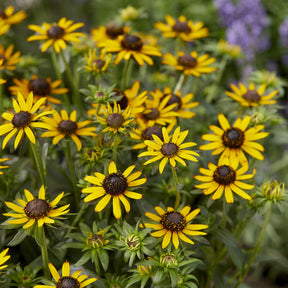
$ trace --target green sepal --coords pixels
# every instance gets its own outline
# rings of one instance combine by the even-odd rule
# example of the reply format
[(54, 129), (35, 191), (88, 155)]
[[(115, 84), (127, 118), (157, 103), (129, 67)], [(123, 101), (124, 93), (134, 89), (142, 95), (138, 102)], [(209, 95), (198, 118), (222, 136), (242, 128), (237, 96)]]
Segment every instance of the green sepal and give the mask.
[(28, 235), (26, 230), (22, 229), (20, 229), (14, 236), (7, 245), (8, 246), (15, 246), (21, 243), (26, 237)]
[(75, 264), (75, 266), (81, 266), (85, 264), (87, 262), (88, 262), (91, 256), (90, 253), (90, 251), (87, 251)]

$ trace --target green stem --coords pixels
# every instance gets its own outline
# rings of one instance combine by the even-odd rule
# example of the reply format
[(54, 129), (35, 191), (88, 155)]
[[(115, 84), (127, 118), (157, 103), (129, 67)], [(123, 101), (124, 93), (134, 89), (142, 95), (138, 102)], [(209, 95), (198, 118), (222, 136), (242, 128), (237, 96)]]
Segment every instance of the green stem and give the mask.
[(261, 247), (262, 242), (264, 238), (265, 234), (269, 221), (272, 210), (272, 206), (271, 204), (270, 208), (267, 213), (265, 219), (264, 224), (261, 231), (258, 241), (257, 246), (256, 246), (252, 255), (247, 265), (246, 264), (238, 280), (238, 281), (234, 287), (234, 288), (238, 288), (241, 283), (246, 276), (250, 269)]
[(174, 183), (176, 191), (176, 196), (175, 200), (174, 209), (177, 210), (180, 202), (180, 192), (178, 191), (177, 184), (179, 183), (178, 180), (178, 179), (175, 167), (171, 166), (171, 168), (173, 176)]
[(46, 183), (45, 174), (42, 161), (41, 162), (40, 156), (37, 149), (36, 144), (33, 144), (30, 140), (30, 145), (32, 150), (36, 165), (37, 169), (41, 179), (42, 184), (46, 187)]
[(181, 88), (187, 77), (182, 73), (179, 78), (177, 83), (174, 89), (174, 93), (175, 93), (179, 90), (181, 90)]
[(70, 227), (65, 236), (66, 237), (68, 235), (79, 222), (81, 220), (82, 216), (84, 213), (87, 207), (86, 203), (84, 202), (79, 211), (77, 214), (77, 215), (74, 219), (71, 225), (71, 229)]
[[(4, 103), (3, 94), (4, 88), (3, 84), (0, 84), (0, 116), (4, 111)], [(2, 79), (2, 77), (3, 73), (1, 71), (0, 73), (0, 79)]]
[(121, 88), (123, 92), (126, 88), (127, 83), (129, 79), (127, 78), (130, 78), (128, 74), (129, 74), (128, 72), (130, 64), (130, 62), (132, 63), (130, 59), (126, 61), (125, 61), (122, 77)]
[(72, 157), (70, 147), (70, 141), (66, 141), (66, 150), (65, 148), (66, 155), (68, 162), (69, 167), (72, 179), (72, 183), (74, 192), (75, 202), (77, 208), (79, 211), (79, 206), (80, 198), (79, 191), (77, 187), (77, 182), (78, 184), (77, 177), (75, 171), (74, 163)]
[(114, 136), (113, 147), (113, 160), (116, 164), (117, 158), (117, 148), (118, 142), (117, 144), (118, 140), (118, 136), (116, 132)]
[(42, 231), (42, 243), (41, 250), (43, 265), (44, 270), (44, 274), (45, 278), (50, 279), (50, 275), (48, 263), (49, 263), (48, 256), (48, 252), (46, 242), (46, 240), (44, 227), (43, 225), (41, 229)]
[(227, 207), (225, 197), (223, 197), (223, 211), (222, 220), (221, 224), (222, 228), (225, 228), (227, 219)]

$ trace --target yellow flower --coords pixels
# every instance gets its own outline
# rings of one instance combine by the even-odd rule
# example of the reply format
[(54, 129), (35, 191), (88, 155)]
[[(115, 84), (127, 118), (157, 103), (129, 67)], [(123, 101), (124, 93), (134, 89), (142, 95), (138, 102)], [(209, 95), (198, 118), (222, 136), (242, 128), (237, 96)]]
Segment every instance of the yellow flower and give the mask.
[(125, 132), (125, 131), (127, 127), (133, 120), (134, 119), (130, 117), (130, 109), (129, 105), (123, 112), (121, 112), (121, 108), (119, 104), (118, 104), (114, 101), (114, 106), (113, 110), (109, 102), (107, 102), (107, 109), (104, 105), (105, 109), (100, 110), (104, 113), (104, 117), (97, 116), (97, 120), (98, 122), (105, 126), (105, 128), (101, 131), (104, 132), (111, 132), (115, 133), (120, 132)]
[(176, 167), (176, 161), (180, 163), (184, 166), (186, 166), (184, 159), (190, 160), (195, 162), (199, 161), (193, 156), (199, 156), (199, 154), (193, 151), (189, 150), (184, 150), (185, 148), (192, 147), (198, 144), (192, 142), (182, 143), (188, 135), (188, 130), (180, 132), (180, 127), (177, 127), (173, 134), (174, 135), (169, 136), (166, 128), (164, 126), (162, 129), (162, 133), (164, 140), (163, 142), (159, 137), (154, 134), (152, 134), (154, 141), (146, 140), (144, 142), (148, 147), (152, 148), (152, 151), (146, 151), (138, 155), (138, 157), (149, 156), (155, 157), (145, 162), (144, 165), (147, 165), (158, 160), (162, 159), (159, 165), (159, 171), (161, 175), (168, 161), (172, 167)]
[(234, 58), (237, 58), (241, 53), (241, 46), (232, 44), (222, 39), (220, 41), (219, 39), (218, 46), (219, 52), (222, 54), (227, 54)]
[(0, 126), (0, 136), (9, 133), (4, 139), (2, 145), (2, 149), (4, 149), (8, 141), (18, 132), (14, 142), (14, 148), (17, 148), (24, 133), (33, 144), (37, 143), (36, 142), (35, 136), (31, 128), (41, 128), (48, 129), (49, 126), (43, 122), (39, 121), (42, 117), (46, 115), (51, 114), (51, 111), (39, 112), (39, 108), (46, 100), (46, 98), (40, 98), (37, 102), (33, 104), (33, 92), (30, 92), (28, 96), (26, 102), (23, 96), (19, 91), (16, 99), (13, 98), (13, 107), (15, 112), (11, 111), (6, 112), (2, 113), (2, 117), (6, 120), (5, 124)]
[(151, 233), (151, 236), (156, 237), (163, 237), (162, 244), (162, 249), (165, 249), (169, 244), (171, 240), (176, 250), (179, 246), (179, 239), (185, 242), (191, 244), (195, 243), (189, 238), (185, 235), (193, 236), (202, 235), (206, 235), (207, 233), (198, 230), (207, 229), (208, 227), (207, 225), (199, 224), (190, 224), (189, 222), (193, 219), (199, 214), (200, 210), (199, 208), (190, 212), (191, 208), (192, 207), (186, 206), (179, 212), (175, 210), (171, 207), (167, 207), (167, 211), (160, 207), (156, 205), (155, 210), (157, 211), (158, 215), (148, 212), (145, 213), (146, 216), (155, 221), (159, 223), (157, 224), (145, 223), (146, 228), (152, 228), (159, 231)]
[(263, 160), (264, 158), (262, 154), (258, 151), (265, 151), (262, 145), (253, 141), (267, 137), (269, 133), (267, 132), (258, 132), (264, 129), (264, 125), (257, 125), (251, 128), (246, 131), (251, 119), (249, 115), (245, 116), (242, 121), (239, 117), (235, 122), (234, 125), (231, 127), (227, 119), (223, 114), (219, 114), (218, 118), (221, 128), (217, 127), (219, 126), (212, 125), (208, 127), (215, 133), (202, 135), (202, 139), (206, 140), (211, 141), (211, 143), (202, 145), (198, 149), (205, 150), (214, 150), (211, 155), (217, 155), (221, 153), (220, 160), (227, 157), (233, 161), (240, 161), (241, 165), (248, 161), (244, 153), (245, 152), (249, 154), (256, 159)]
[(23, 229), (27, 229), (33, 226), (37, 220), (38, 227), (41, 227), (45, 224), (52, 224), (56, 221), (52, 218), (57, 218), (60, 216), (68, 213), (70, 204), (65, 205), (58, 208), (54, 209), (55, 207), (64, 196), (64, 192), (58, 195), (52, 202), (48, 202), (45, 198), (45, 189), (43, 185), (39, 189), (38, 199), (33, 196), (27, 189), (24, 189), (26, 201), (22, 199), (18, 198), (17, 201), (19, 204), (15, 204), (11, 202), (5, 202), (6, 205), (17, 213), (3, 213), (4, 216), (15, 218), (6, 222), (9, 224), (16, 224), (23, 225)]
[(109, 165), (108, 170), (109, 173), (106, 177), (104, 174), (97, 172), (94, 173), (95, 177), (93, 176), (86, 176), (84, 180), (97, 186), (90, 186), (86, 188), (82, 189), (82, 193), (90, 194), (84, 198), (84, 203), (89, 202), (102, 197), (102, 199), (98, 203), (95, 208), (95, 212), (99, 212), (103, 210), (107, 205), (112, 197), (113, 205), (113, 214), (118, 220), (121, 216), (121, 212), (120, 201), (122, 202), (127, 213), (130, 211), (130, 203), (125, 197), (136, 199), (142, 199), (142, 194), (137, 193), (127, 190), (131, 187), (133, 187), (144, 184), (146, 182), (146, 178), (136, 179), (141, 176), (142, 172), (140, 171), (136, 172), (132, 174), (131, 173), (135, 167), (135, 165), (130, 166), (122, 173), (118, 171), (115, 164), (112, 160)]
[(20, 60), (20, 55), (21, 53), (19, 51), (12, 55), (14, 49), (14, 45), (11, 44), (6, 50), (2, 44), (0, 44), (0, 59), (4, 59), (3, 60), (2, 64), (0, 64), (0, 73), (2, 69), (3, 70), (15, 70), (16, 68), (16, 66), (15, 66)]
[(55, 51), (59, 54), (61, 50), (66, 50), (66, 42), (80, 42), (79, 37), (86, 37), (86, 35), (82, 33), (78, 32), (73, 32), (77, 29), (84, 26), (84, 23), (75, 23), (74, 25), (72, 20), (68, 20), (64, 17), (54, 24), (44, 23), (43, 22), (42, 26), (33, 25), (29, 25), (28, 28), (38, 33), (38, 34), (30, 36), (27, 40), (28, 41), (46, 40), (41, 48), (41, 52), (45, 52), (49, 47), (53, 45)]
[(9, 6), (4, 10), (3, 11), (0, 7), (0, 20), (2, 20), (7, 24), (11, 25), (19, 23), (23, 21), (27, 16), (25, 12), (24, 11), (20, 11), (14, 14), (14, 8), (13, 6)]
[(208, 30), (207, 28), (203, 28), (204, 24), (203, 22), (194, 22), (191, 20), (187, 21), (186, 17), (182, 15), (178, 17), (178, 20), (175, 20), (172, 16), (168, 15), (165, 16), (165, 17), (167, 24), (160, 22), (154, 23), (154, 27), (162, 32), (162, 36), (170, 38), (179, 37), (183, 40), (186, 41), (190, 41), (208, 36)]
[(150, 66), (154, 64), (153, 60), (147, 55), (154, 56), (162, 56), (161, 52), (154, 46), (144, 44), (142, 39), (138, 36), (129, 34), (124, 35), (120, 35), (117, 39), (113, 40), (109, 40), (105, 41), (106, 42), (101, 45), (105, 47), (107, 52), (118, 53), (115, 59), (114, 63), (115, 65), (119, 64), (122, 59), (128, 61), (132, 56), (138, 64), (142, 66), (146, 61)]
[(271, 99), (274, 97), (278, 94), (278, 90), (275, 90), (266, 95), (262, 95), (265, 93), (266, 85), (265, 83), (261, 85), (257, 90), (253, 82), (249, 83), (248, 89), (240, 82), (238, 83), (239, 87), (235, 86), (237, 85), (231, 84), (230, 86), (233, 91), (233, 92), (228, 91), (224, 92), (230, 97), (241, 104), (243, 106), (247, 107), (251, 106), (252, 107), (256, 107), (260, 105), (266, 105), (275, 104), (277, 100)]
[(50, 288), (57, 287), (55, 288), (69, 287), (82, 288), (96, 281), (98, 279), (96, 278), (92, 278), (86, 279), (90, 276), (84, 274), (80, 275), (82, 271), (83, 270), (79, 270), (75, 271), (70, 277), (70, 265), (68, 261), (66, 261), (62, 266), (62, 274), (61, 278), (55, 267), (52, 263), (48, 264), (50, 272), (56, 282), (54, 286), (48, 285), (37, 285), (32, 288)]
[(9, 250), (9, 248), (7, 248), (1, 252), (0, 255), (0, 270), (2, 270), (6, 268), (7, 267), (9, 266), (7, 265), (2, 265), (12, 256), (8, 255), (7, 254)]
[(55, 146), (61, 139), (71, 137), (77, 147), (78, 151), (80, 151), (82, 147), (82, 144), (78, 136), (96, 136), (95, 127), (89, 127), (83, 128), (92, 122), (88, 120), (76, 122), (77, 114), (76, 110), (72, 111), (69, 118), (69, 116), (66, 110), (61, 110), (61, 115), (55, 110), (53, 110), (53, 118), (45, 117), (43, 119), (49, 131), (43, 133), (40, 137), (54, 137), (52, 142)]
[(96, 54), (96, 49), (89, 49), (89, 54), (85, 54), (85, 58), (87, 63), (88, 64), (83, 67), (87, 70), (94, 73), (99, 74), (105, 71), (107, 68), (111, 60), (111, 54), (106, 54), (106, 53), (105, 49), (102, 49), (98, 58)]
[(51, 82), (51, 78), (41, 79), (43, 78), (38, 78), (38, 76), (37, 75), (33, 75), (31, 79), (32, 80), (22, 79), (21, 80), (14, 78), (13, 80), (16, 85), (17, 86), (10, 86), (9, 89), (11, 91), (12, 95), (17, 95), (18, 91), (23, 95), (26, 100), (28, 98), (27, 97), (32, 90), (34, 97), (34, 103), (43, 97), (46, 97), (46, 100), (51, 103), (58, 104), (62, 104), (61, 100), (60, 100), (49, 95), (52, 94), (58, 95), (67, 93), (69, 90), (66, 88), (56, 88), (63, 83), (61, 79)]
[(215, 57), (209, 58), (209, 54), (205, 54), (203, 55), (198, 57), (198, 53), (196, 51), (192, 51), (190, 54), (179, 51), (177, 57), (177, 58), (170, 53), (166, 53), (163, 57), (164, 59), (162, 63), (167, 65), (174, 66), (175, 70), (183, 71), (184, 75), (188, 75), (186, 76), (192, 75), (200, 78), (201, 74), (207, 74), (215, 71), (218, 69), (215, 67), (208, 67), (211, 63), (215, 62), (216, 58)]
[(4, 34), (9, 30), (10, 26), (10, 25), (6, 23), (3, 19), (0, 18), (0, 35), (3, 35)]
[[(0, 163), (6, 161), (11, 160), (8, 158), (2, 158), (1, 160), (0, 158)], [(9, 168), (9, 166), (5, 165), (7, 166), (4, 166), (0, 165), (0, 169), (2, 169)], [(3, 175), (3, 172), (0, 170), (0, 175)]]
[(241, 182), (241, 180), (245, 180), (250, 179), (256, 174), (255, 168), (252, 174), (245, 174), (249, 167), (247, 161), (243, 166), (237, 170), (240, 161), (229, 160), (226, 156), (223, 160), (219, 161), (217, 166), (212, 163), (208, 163), (208, 169), (200, 168), (199, 171), (205, 176), (198, 175), (193, 178), (206, 183), (195, 185), (196, 188), (203, 189), (203, 194), (208, 195), (214, 193), (211, 200), (215, 200), (220, 198), (224, 191), (226, 203), (233, 203), (233, 192), (245, 199), (251, 200), (251, 196), (246, 193), (241, 189), (251, 190), (256, 186)]

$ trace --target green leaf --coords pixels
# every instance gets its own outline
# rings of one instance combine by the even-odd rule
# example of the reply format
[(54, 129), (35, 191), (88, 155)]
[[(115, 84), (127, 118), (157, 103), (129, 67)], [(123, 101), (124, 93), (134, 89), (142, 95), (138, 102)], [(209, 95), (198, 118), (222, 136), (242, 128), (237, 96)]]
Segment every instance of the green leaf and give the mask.
[(75, 266), (81, 266), (85, 264), (89, 260), (91, 256), (90, 255), (90, 251), (87, 251), (75, 264)]
[(230, 232), (226, 229), (218, 229), (214, 231), (213, 232), (216, 238), (226, 245), (231, 247), (235, 247), (237, 246), (237, 242), (232, 233)]
[(103, 250), (104, 249), (99, 249), (98, 253), (99, 259), (104, 270), (105, 271), (107, 270), (109, 263), (109, 257), (107, 251)]
[(244, 263), (245, 260), (242, 251), (239, 246), (234, 247), (228, 246), (227, 245), (227, 249), (230, 256), (232, 260), (238, 269), (242, 270)]
[(157, 284), (163, 280), (164, 276), (164, 272), (162, 270), (158, 270), (155, 274), (154, 278), (153, 279), (153, 283)]
[(24, 229), (20, 229), (15, 235), (12, 239), (7, 245), (8, 246), (15, 246), (22, 242), (26, 237), (28, 235), (26, 231)]
[(80, 229), (82, 233), (82, 234), (87, 235), (89, 233), (91, 233), (91, 230), (89, 226), (82, 222), (79, 224)]
[(175, 270), (170, 269), (169, 272), (171, 283), (171, 287), (173, 288), (177, 286), (178, 278), (177, 274)]
[(35, 225), (34, 235), (35, 241), (36, 241), (38, 245), (42, 247), (45, 240), (45, 235), (43, 230), (41, 230), (45, 228), (42, 226), (43, 227), (38, 227), (38, 225)]

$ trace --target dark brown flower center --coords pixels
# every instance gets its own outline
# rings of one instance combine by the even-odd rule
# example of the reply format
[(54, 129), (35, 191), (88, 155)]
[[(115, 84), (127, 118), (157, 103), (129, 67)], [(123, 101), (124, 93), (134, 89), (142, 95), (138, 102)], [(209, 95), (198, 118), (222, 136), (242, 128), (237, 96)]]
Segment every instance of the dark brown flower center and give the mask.
[(152, 110), (148, 113), (146, 113), (142, 115), (144, 119), (144, 120), (148, 121), (151, 120), (155, 120), (159, 117), (160, 113), (157, 108), (149, 108), (149, 110)]
[(118, 27), (114, 25), (108, 25), (106, 28), (106, 34), (109, 38), (114, 39), (118, 37), (120, 35), (124, 34), (124, 28), (122, 27)]
[(119, 128), (123, 124), (124, 120), (123, 116), (121, 114), (117, 113), (114, 113), (110, 114), (107, 118), (107, 124), (112, 127), (115, 128)]
[(243, 98), (250, 102), (258, 102), (261, 98), (257, 91), (255, 90), (248, 90), (243, 96)]
[(106, 62), (100, 59), (96, 59), (91, 62), (91, 66), (96, 68), (98, 69), (102, 69), (104, 67), (105, 63)]
[(164, 156), (171, 157), (175, 155), (176, 155), (177, 152), (179, 148), (176, 144), (172, 143), (167, 143), (163, 144), (163, 145), (161, 149), (161, 151)]
[(76, 132), (77, 128), (77, 123), (73, 122), (75, 121), (67, 120), (63, 120), (58, 124), (58, 128), (59, 132), (66, 134), (72, 134)]
[(213, 177), (214, 180), (218, 183), (224, 185), (228, 185), (232, 183), (236, 180), (236, 174), (235, 170), (231, 167), (226, 165), (221, 165), (223, 166), (218, 166), (214, 172)]
[(64, 29), (58, 26), (59, 25), (56, 25), (52, 26), (48, 29), (47, 34), (49, 38), (57, 39), (62, 38), (62, 37), (64, 34)]
[(165, 213), (165, 214), (161, 216), (160, 222), (166, 230), (174, 232), (175, 231), (181, 231), (184, 229), (186, 225), (186, 221), (183, 215), (178, 212), (172, 211), (168, 212)]
[(7, 19), (7, 15), (6, 15), (4, 10), (0, 8), (0, 19)]
[(56, 284), (56, 288), (80, 288), (80, 284), (78, 280), (74, 278), (69, 276), (64, 276), (66, 277), (61, 277)]
[(123, 40), (121, 42), (122, 49), (123, 48), (127, 50), (140, 51), (143, 45), (143, 44), (142, 40), (138, 37), (134, 35), (125, 35)]
[(164, 140), (163, 137), (162, 131), (161, 127), (157, 126), (147, 127), (143, 132), (142, 135), (143, 140), (153, 140), (152, 134), (153, 134), (159, 137), (162, 141)]
[(169, 94), (164, 94), (162, 98), (161, 97), (161, 102), (165, 97), (169, 97), (169, 99), (166, 105), (164, 106), (166, 107), (171, 105), (175, 103), (177, 103), (177, 106), (173, 109), (176, 110), (177, 110), (181, 108), (182, 104), (182, 102), (181, 97), (180, 97), (173, 93)]
[(31, 121), (32, 116), (29, 112), (23, 111), (19, 111), (21, 112), (16, 113), (13, 118), (12, 120), (12, 124), (13, 124), (15, 128), (19, 128), (26, 127)]
[(120, 105), (121, 110), (125, 110), (127, 108), (128, 104), (128, 99), (123, 91), (119, 89), (114, 88), (112, 92), (111, 98), (112, 97), (116, 97), (119, 98), (117, 97), (121, 98), (115, 102)]
[(226, 147), (233, 148), (237, 148), (241, 147), (245, 139), (245, 136), (243, 132), (238, 128), (230, 128), (226, 130), (222, 136), (223, 143)]
[(185, 54), (183, 55), (178, 57), (178, 64), (189, 68), (195, 68), (197, 65), (197, 59), (196, 59), (189, 54)]
[(43, 96), (41, 97), (48, 95), (51, 91), (50, 85), (46, 80), (42, 79), (33, 79), (35, 80), (30, 80), (28, 86), (29, 91), (33, 91), (33, 94), (39, 96)]
[(41, 218), (45, 217), (50, 210), (51, 208), (49, 204), (44, 200), (40, 199), (34, 199), (30, 201), (29, 201), (25, 207), (24, 210), (25, 214), (30, 218)]
[(113, 196), (123, 194), (128, 187), (128, 183), (126, 178), (125, 178), (121, 172), (116, 172), (118, 173), (113, 173), (106, 176), (104, 180), (102, 185), (104, 189), (106, 192), (107, 193)]
[(184, 33), (189, 33), (191, 32), (191, 28), (188, 26), (187, 22), (179, 21), (177, 21), (173, 27), (173, 30), (177, 32)]

